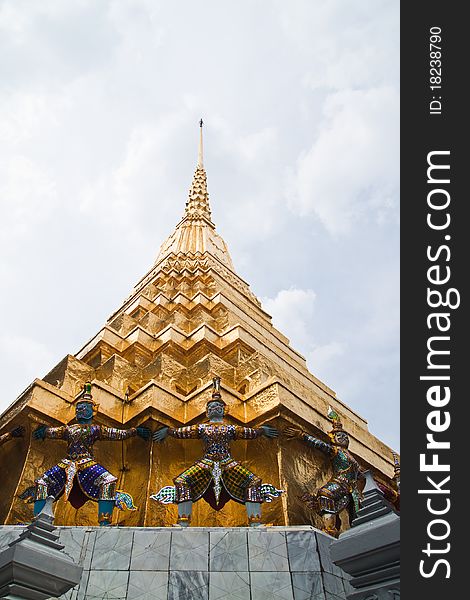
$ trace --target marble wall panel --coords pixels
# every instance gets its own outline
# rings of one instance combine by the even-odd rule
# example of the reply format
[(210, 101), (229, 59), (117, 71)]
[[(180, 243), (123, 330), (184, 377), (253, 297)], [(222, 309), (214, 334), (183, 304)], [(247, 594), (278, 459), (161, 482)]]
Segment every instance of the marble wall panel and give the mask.
[(105, 570), (90, 571), (85, 598), (88, 599), (125, 600), (127, 595), (127, 591), (129, 575), (129, 571)]
[(290, 570), (303, 572), (308, 571), (321, 571), (320, 560), (317, 546), (317, 542), (314, 530), (308, 530), (306, 531), (291, 531), (286, 536)]
[(285, 533), (260, 528), (248, 532), (249, 571), (289, 571), (289, 567)]
[(8, 547), (10, 543), (19, 537), (19, 535), (26, 529), (23, 527), (0, 527), (0, 552), (4, 550)]
[(251, 592), (251, 596), (252, 600), (294, 600), (290, 573), (286, 572), (264, 572), (250, 572)]
[(325, 592), (325, 596), (326, 600), (344, 600), (345, 596), (345, 592), (342, 578), (331, 574), (324, 571), (323, 576), (323, 584)]
[[(329, 547), (334, 538), (309, 528), (218, 528), (210, 529), (188, 528), (140, 528), (58, 527), (57, 532), (66, 554), (85, 567), (80, 584), (62, 596), (63, 600), (125, 600), (279, 600), (345, 600), (347, 591), (352, 591), (343, 572), (330, 561)], [(0, 549), (5, 547), (23, 531), (24, 527), (0, 527)]]
[(88, 531), (84, 528), (70, 528), (61, 528), (56, 531), (59, 535), (58, 542), (65, 546), (63, 552), (71, 558), (75, 562), (79, 564), (85, 568), (89, 568), (89, 564), (85, 567), (84, 563), (85, 555), (88, 539)]
[(294, 600), (325, 600), (325, 596), (323, 586), (323, 580), (320, 572), (292, 572), (292, 577)]
[(219, 571), (224, 572), (228, 571), (239, 572), (243, 572), (248, 571), (248, 559), (247, 536), (246, 530), (220, 529), (222, 530), (211, 530), (210, 535), (209, 558), (209, 567), (210, 571)]
[(332, 574), (338, 577), (342, 577), (345, 573), (340, 568), (331, 561), (330, 552), (330, 545), (335, 539), (327, 535), (316, 532), (317, 543), (320, 557), (321, 566), (324, 571), (328, 573)]
[(248, 572), (224, 571), (226, 572), (211, 572), (209, 575), (209, 600), (250, 600), (250, 576)]
[(79, 584), (70, 590), (65, 594), (59, 597), (60, 599), (65, 600), (86, 600), (86, 590), (88, 582), (89, 576), (89, 571), (83, 570), (81, 578)]
[(129, 580), (126, 599), (131, 600), (167, 600), (168, 592), (168, 572), (158, 571), (137, 571), (131, 570)]
[(134, 541), (132, 551), (130, 569), (138, 571), (148, 570), (155, 571), (168, 571), (169, 567), (170, 544), (171, 534), (170, 530), (160, 529), (143, 529), (141, 530), (136, 530), (134, 534)]
[(191, 571), (187, 570), (185, 571), (171, 571), (169, 577), (168, 596), (168, 600), (209, 600), (209, 572)]
[(346, 596), (351, 594), (355, 592), (356, 591), (355, 589), (350, 583), (351, 576), (345, 572), (343, 572), (343, 584)]
[(114, 570), (119, 571), (129, 570), (134, 531), (132, 529), (108, 528), (102, 528), (96, 532), (96, 537), (91, 568), (92, 570), (109, 569), (111, 565)]
[(172, 532), (172, 536), (170, 556), (170, 571), (208, 571), (209, 539), (209, 531), (198, 531), (181, 529)]

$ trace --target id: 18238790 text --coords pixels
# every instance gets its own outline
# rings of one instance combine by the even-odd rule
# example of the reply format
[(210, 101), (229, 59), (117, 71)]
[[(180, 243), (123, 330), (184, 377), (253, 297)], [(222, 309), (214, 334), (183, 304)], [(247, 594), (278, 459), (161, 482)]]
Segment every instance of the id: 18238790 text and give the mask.
[(429, 31), (429, 85), (432, 95), (429, 105), (429, 113), (432, 115), (440, 115), (442, 112), (442, 96), (441, 92), (442, 88), (442, 48), (441, 44), (442, 40), (441, 33), (441, 28), (437, 26), (432, 26)]

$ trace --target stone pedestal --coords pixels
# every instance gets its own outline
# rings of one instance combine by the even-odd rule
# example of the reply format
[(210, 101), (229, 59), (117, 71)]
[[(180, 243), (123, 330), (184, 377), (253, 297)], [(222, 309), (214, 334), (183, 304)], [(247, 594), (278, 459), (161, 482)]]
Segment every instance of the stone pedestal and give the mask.
[(331, 546), (331, 560), (351, 576), (350, 582), (351, 588), (347, 596), (348, 600), (395, 600), (400, 597), (400, 519), (376, 485), (369, 471), (366, 475), (366, 482), (363, 505), (349, 530), (343, 533)]
[[(46, 502), (45, 507), (32, 524), (21, 529), (4, 527), (1, 530), (7, 530), (6, 548), (0, 552), (0, 598), (20, 598), (34, 600), (43, 600), (53, 597), (57, 597), (67, 592), (77, 584), (80, 580), (83, 568), (74, 563), (72, 559), (63, 552), (64, 545), (57, 542), (59, 537), (53, 524), (52, 502), (54, 498), (50, 497)], [(3, 545), (0, 539), (0, 550)]]

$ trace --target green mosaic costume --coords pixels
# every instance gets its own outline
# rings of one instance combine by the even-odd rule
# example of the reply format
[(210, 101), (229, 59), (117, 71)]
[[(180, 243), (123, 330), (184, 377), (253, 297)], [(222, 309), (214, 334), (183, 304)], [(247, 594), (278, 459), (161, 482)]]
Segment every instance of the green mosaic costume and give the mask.
[(321, 451), (331, 457), (331, 463), (333, 470), (333, 476), (328, 482), (318, 489), (315, 495), (317, 501), (320, 514), (328, 513), (333, 514), (337, 514), (348, 506), (353, 517), (360, 508), (361, 493), (357, 485), (358, 480), (363, 478), (363, 474), (359, 465), (355, 459), (346, 448), (341, 447), (324, 442), (308, 434), (304, 433), (302, 439), (309, 445)]
[(178, 503), (189, 501), (195, 502), (201, 498), (205, 499), (215, 510), (219, 510), (231, 499), (243, 504), (247, 502), (270, 502), (272, 498), (279, 496), (282, 492), (269, 484), (262, 484), (261, 479), (230, 456), (230, 442), (239, 439), (254, 439), (262, 435), (262, 429), (256, 429), (228, 424), (212, 423), (189, 426), (176, 429), (169, 429), (168, 435), (181, 439), (202, 439), (204, 446), (204, 456), (174, 479), (174, 486), (166, 486), (150, 497), (163, 504)]
[(333, 474), (330, 480), (317, 490), (314, 494), (306, 493), (301, 498), (309, 507), (317, 511), (324, 523), (323, 530), (330, 535), (337, 536), (341, 526), (339, 514), (343, 509), (349, 508), (350, 524), (360, 507), (361, 493), (358, 486), (358, 481), (364, 479), (364, 473), (356, 460), (348, 450), (349, 442), (348, 434), (343, 430), (339, 415), (329, 406), (327, 417), (333, 424), (333, 428), (328, 434), (331, 444), (320, 440), (299, 429), (288, 427), (283, 432), (289, 438), (297, 438), (330, 457)]

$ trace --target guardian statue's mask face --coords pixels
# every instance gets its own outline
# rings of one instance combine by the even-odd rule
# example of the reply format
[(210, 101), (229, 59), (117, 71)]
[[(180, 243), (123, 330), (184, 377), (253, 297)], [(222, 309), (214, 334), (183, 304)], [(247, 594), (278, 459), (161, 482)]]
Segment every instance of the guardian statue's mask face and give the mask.
[(335, 432), (334, 433), (334, 443), (339, 446), (346, 448), (349, 446), (349, 439), (348, 434), (344, 431), (337, 431)]
[(225, 412), (225, 408), (223, 403), (219, 401), (215, 400), (208, 403), (206, 412), (207, 416), (210, 420), (214, 418), (217, 419), (223, 419)]
[(92, 420), (93, 416), (93, 404), (89, 402), (78, 402), (76, 405), (76, 418), (79, 423), (87, 423)]

